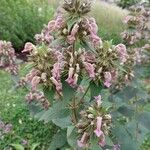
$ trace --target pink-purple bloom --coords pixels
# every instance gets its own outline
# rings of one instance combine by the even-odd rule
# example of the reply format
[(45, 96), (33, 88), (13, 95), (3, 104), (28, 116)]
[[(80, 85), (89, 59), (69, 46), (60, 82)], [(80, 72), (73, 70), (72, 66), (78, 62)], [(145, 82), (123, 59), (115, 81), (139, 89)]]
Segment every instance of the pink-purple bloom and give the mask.
[(126, 51), (126, 46), (123, 44), (119, 44), (115, 47), (117, 51), (120, 58), (121, 64), (123, 64), (127, 61), (128, 57), (127, 50)]
[(100, 137), (99, 142), (98, 144), (102, 147), (106, 145), (105, 137), (103, 133)]
[(76, 38), (77, 37), (75, 37), (79, 29), (79, 25), (77, 24), (75, 24), (72, 30), (70, 35), (67, 36), (67, 41), (69, 44), (73, 44), (75, 42)]
[(53, 67), (53, 68), (51, 72), (52, 72), (52, 76), (57, 80), (59, 80), (61, 76), (61, 64), (58, 62), (54, 64)]
[(74, 37), (76, 36), (70, 35), (67, 36), (67, 41), (69, 44), (73, 44), (74, 43), (76, 38)]
[(34, 48), (35, 47), (32, 43), (28, 42), (25, 44), (24, 50), (22, 51), (23, 53), (26, 52), (31, 52)]
[(93, 64), (87, 62), (82, 63), (84, 64), (85, 69), (87, 72), (90, 78), (95, 79), (95, 69), (94, 64)]
[(94, 131), (94, 132), (98, 138), (99, 137), (103, 134), (103, 133), (102, 129), (101, 131), (102, 121), (102, 117), (97, 117), (96, 128)]
[(97, 119), (96, 128), (94, 132), (99, 139), (99, 143), (98, 144), (103, 147), (105, 144), (105, 136), (102, 130), (101, 131), (102, 123), (102, 117), (97, 117)]
[(105, 72), (104, 74), (105, 82), (104, 80), (104, 85), (109, 88), (111, 86), (112, 82), (112, 76), (110, 72)]
[(92, 32), (89, 37), (91, 42), (93, 43), (94, 47), (97, 47), (102, 45), (102, 41), (101, 38)]
[(96, 96), (94, 97), (99, 108), (99, 106), (100, 106), (102, 102), (101, 99), (101, 95)]
[(32, 90), (35, 91), (36, 90), (38, 85), (40, 82), (41, 78), (37, 76), (34, 76), (31, 82)]
[(113, 150), (121, 150), (121, 148), (120, 144), (115, 144), (117, 145), (113, 145)]
[(53, 20), (48, 23), (48, 28), (49, 32), (53, 32), (55, 29), (55, 20)]
[(69, 85), (73, 87), (77, 86), (78, 76), (78, 74), (76, 73), (74, 73), (74, 68), (70, 67), (69, 70), (68, 74), (68, 78), (65, 80)]
[(86, 148), (87, 146), (87, 144), (89, 137), (88, 133), (84, 132), (84, 133), (81, 138), (81, 140), (78, 140), (77, 143), (80, 148)]
[(52, 82), (55, 86), (57, 91), (60, 93), (61, 93), (62, 89), (62, 83), (58, 80), (57, 80), (53, 77), (50, 78)]

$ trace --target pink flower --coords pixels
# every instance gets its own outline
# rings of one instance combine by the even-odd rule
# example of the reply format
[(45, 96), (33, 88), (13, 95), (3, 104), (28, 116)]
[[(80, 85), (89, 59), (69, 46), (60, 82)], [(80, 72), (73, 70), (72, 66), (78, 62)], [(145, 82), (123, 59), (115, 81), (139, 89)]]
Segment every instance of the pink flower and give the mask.
[(62, 28), (65, 24), (65, 22), (63, 16), (59, 15), (59, 17), (58, 15), (55, 22), (55, 26), (57, 30), (58, 29)]
[(89, 37), (90, 37), (91, 42), (93, 43), (94, 47), (97, 47), (102, 45), (102, 41), (100, 37), (99, 37), (95, 34), (92, 32)]
[(72, 35), (68, 35), (67, 37), (67, 41), (69, 44), (73, 44), (75, 42), (76, 38)]
[(123, 44), (119, 44), (115, 47), (117, 51), (120, 58), (121, 64), (124, 64), (127, 60), (128, 56), (126, 48), (127, 47)]
[(87, 146), (87, 144), (89, 137), (88, 133), (84, 132), (84, 134), (82, 136), (81, 140), (78, 140), (77, 143), (80, 148), (86, 148)]
[(90, 18), (89, 21), (89, 28), (90, 32), (94, 32), (92, 33), (96, 34), (98, 30), (98, 27), (94, 18)]
[(75, 42), (76, 38), (75, 37), (78, 31), (79, 27), (79, 25), (77, 24), (75, 24), (71, 32), (71, 34), (67, 36), (67, 41), (69, 44), (73, 44)]
[(31, 91), (30, 93), (25, 96), (27, 97), (25, 97), (28, 102), (30, 103), (34, 98), (33, 97), (33, 93)]
[(84, 65), (85, 69), (89, 75), (90, 78), (95, 79), (95, 69), (94, 64), (88, 63), (89, 62), (84, 62)]
[(113, 150), (122, 150), (119, 148), (121, 148), (120, 144), (115, 144), (117, 145), (113, 145)]
[(24, 50), (22, 51), (23, 53), (26, 52), (31, 52), (35, 47), (32, 43), (28, 42), (25, 44)]
[(59, 80), (58, 82), (54, 77), (52, 77), (50, 78), (52, 82), (55, 86), (57, 91), (60, 92), (62, 91), (62, 84)]
[(96, 129), (94, 130), (94, 134), (95, 133), (97, 137), (99, 137), (104, 133), (101, 131), (102, 121), (102, 117), (97, 117)]
[(85, 91), (85, 88), (82, 86), (80, 84), (77, 90), (77, 92), (82, 93), (86, 92)]
[(52, 36), (48, 33), (49, 34), (46, 34), (44, 38), (45, 38), (46, 42), (50, 42), (55, 38)]
[(73, 28), (71, 32), (71, 35), (74, 36), (76, 35), (79, 29), (79, 25), (76, 23)]
[(75, 87), (77, 84), (78, 79), (78, 75), (76, 72), (74, 75), (74, 68), (70, 67), (69, 69), (68, 78), (65, 80), (70, 86)]
[(34, 76), (36, 76), (41, 72), (39, 70), (33, 69), (32, 69), (29, 74), (26, 75), (26, 80), (25, 78), (26, 82), (31, 82)]
[(71, 67), (69, 69), (68, 75), (68, 79), (72, 78), (74, 74), (74, 69), (75, 68)]
[(104, 145), (105, 147), (106, 142), (105, 141), (105, 137), (103, 133), (100, 137), (99, 144), (99, 145), (103, 147)]
[(53, 32), (55, 29), (55, 20), (53, 20), (48, 23), (48, 28), (49, 32)]
[[(57, 59), (58, 62), (62, 61), (60, 62), (62, 63), (63, 61), (63, 56), (61, 52), (57, 50), (55, 50), (54, 53), (54, 59)], [(60, 64), (62, 65), (63, 65), (63, 64)]]
[(52, 73), (52, 76), (57, 80), (59, 80), (61, 75), (61, 64), (57, 62), (57, 64), (56, 62), (53, 66), (52, 72), (51, 70)]
[(100, 106), (102, 102), (101, 99), (101, 95), (96, 96), (94, 97), (97, 103), (98, 107)]
[(112, 79), (113, 81), (117, 79), (118, 75), (118, 71), (116, 70), (112, 70), (111, 73)]
[(95, 63), (96, 62), (96, 58), (95, 54), (90, 51), (86, 51), (88, 52), (85, 52), (83, 58), (84, 58), (83, 62), (84, 61), (91, 63)]
[(35, 91), (37, 87), (37, 86), (40, 82), (41, 78), (37, 76), (34, 76), (31, 82), (32, 90)]
[(111, 85), (112, 80), (112, 76), (110, 72), (105, 72), (104, 75), (105, 80), (104, 85), (109, 88)]
[(12, 124), (6, 124), (4, 128), (3, 133), (8, 134), (10, 131), (11, 133), (12, 128)]
[(126, 16), (123, 22), (126, 24), (130, 21), (129, 20), (133, 19), (133, 16)]

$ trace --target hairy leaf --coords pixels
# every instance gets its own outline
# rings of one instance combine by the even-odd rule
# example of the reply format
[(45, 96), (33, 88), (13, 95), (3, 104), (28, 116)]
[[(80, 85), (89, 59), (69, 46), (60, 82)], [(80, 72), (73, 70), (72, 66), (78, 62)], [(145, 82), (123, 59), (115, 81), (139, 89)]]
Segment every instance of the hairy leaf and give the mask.
[(15, 150), (24, 150), (24, 147), (20, 144), (10, 144), (10, 147), (11, 145), (14, 149), (15, 147)]
[(50, 150), (55, 150), (60, 149), (65, 145), (67, 141), (66, 136), (66, 131), (62, 130), (60, 131), (58, 131), (54, 136), (51, 143), (50, 144), (49, 148), (47, 149)]
[(67, 138), (68, 144), (72, 147), (76, 148), (77, 146), (77, 132), (74, 126), (69, 126), (67, 129)]

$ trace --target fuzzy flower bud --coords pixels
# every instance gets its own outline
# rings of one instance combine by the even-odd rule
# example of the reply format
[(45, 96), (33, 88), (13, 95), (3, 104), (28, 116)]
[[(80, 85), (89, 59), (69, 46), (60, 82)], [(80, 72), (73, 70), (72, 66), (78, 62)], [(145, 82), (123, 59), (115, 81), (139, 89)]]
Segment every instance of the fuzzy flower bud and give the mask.
[(82, 63), (84, 64), (85, 69), (87, 72), (90, 78), (94, 79), (95, 77), (95, 69), (94, 64), (89, 63), (87, 62)]
[(112, 76), (110, 72), (105, 72), (104, 74), (105, 80), (104, 85), (109, 88), (111, 85), (112, 80)]
[(34, 48), (35, 47), (32, 43), (28, 42), (25, 44), (24, 51), (23, 49), (22, 53), (27, 52), (31, 52)]
[(89, 139), (89, 137), (88, 133), (84, 132), (84, 134), (82, 136), (81, 140), (78, 140), (77, 143), (80, 148), (86, 148), (87, 147), (87, 143)]
[(120, 58), (121, 64), (124, 64), (127, 60), (128, 56), (127, 51), (125, 45), (121, 44), (118, 44), (115, 48), (117, 51)]

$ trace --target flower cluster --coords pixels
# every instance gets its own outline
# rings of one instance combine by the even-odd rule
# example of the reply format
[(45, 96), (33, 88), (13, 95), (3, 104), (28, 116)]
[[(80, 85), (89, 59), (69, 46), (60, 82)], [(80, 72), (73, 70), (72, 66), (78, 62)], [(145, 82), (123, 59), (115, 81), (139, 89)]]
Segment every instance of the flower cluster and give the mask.
[[(128, 46), (133, 47), (135, 62), (141, 63), (145, 58), (146, 57), (145, 55), (143, 56), (145, 50), (147, 50), (147, 48), (146, 48), (149, 44), (150, 34), (149, 30), (150, 14), (150, 9), (149, 7), (145, 7), (141, 5), (139, 6), (132, 6), (130, 9), (131, 12), (130, 15), (125, 18), (124, 22), (127, 26), (127, 30), (122, 33), (122, 37), (124, 40), (124, 41)], [(141, 58), (144, 57), (144, 59)]]
[(5, 135), (11, 132), (12, 128), (12, 124), (7, 124), (0, 120), (0, 139), (2, 140)]
[(17, 75), (18, 71), (18, 67), (16, 63), (16, 57), (14, 49), (13, 50), (12, 46), (10, 42), (3, 41), (0, 41), (0, 67), (4, 69), (10, 73), (14, 75)]
[[(33, 67), (33, 69), (24, 79), (25, 82), (30, 84), (31, 89), (29, 95), (26, 96), (29, 101), (36, 99), (46, 102), (46, 98), (43, 96), (43, 92), (38, 91), (38, 87), (46, 87), (51, 89), (55, 89), (57, 98), (63, 97), (62, 89), (63, 85), (61, 80), (65, 80), (71, 87), (76, 89), (79, 87), (78, 82), (80, 78), (81, 80), (86, 76), (92, 81), (97, 82), (101, 82), (104, 86), (109, 88), (119, 80), (119, 83), (125, 82), (126, 78), (130, 79), (129, 78), (129, 74), (133, 71), (130, 69), (130, 57), (127, 52), (125, 45), (121, 44), (115, 46), (110, 42), (102, 42), (101, 38), (97, 34), (98, 28), (95, 19), (88, 17), (77, 11), (73, 12), (70, 14), (70, 10), (66, 10), (66, 6), (70, 4), (67, 1), (64, 5), (64, 7), (67, 12), (61, 14), (59, 13), (55, 19), (49, 22), (40, 35), (36, 35), (38, 45), (34, 45), (31, 43), (26, 43), (23, 52), (29, 52), (29, 60)], [(81, 6), (90, 4), (77, 1), (77, 3), (69, 7), (75, 7), (74, 9), (80, 10), (88, 9)], [(72, 22), (73, 18), (78, 18)], [(70, 17), (68, 20), (68, 15), (69, 13)]]
[(101, 100), (101, 95), (95, 97), (95, 104), (91, 105), (87, 110), (83, 111), (80, 112), (81, 118), (76, 126), (78, 128), (78, 132), (80, 136), (80, 140), (77, 141), (79, 147), (80, 147), (84, 148), (89, 147), (90, 143), (90, 139), (94, 136), (98, 137), (97, 138), (97, 141), (99, 145), (103, 147), (106, 143), (105, 140), (105, 136), (109, 134), (109, 132), (111, 125), (111, 115), (107, 113), (107, 112), (101, 105), (102, 101)]
[(133, 6), (129, 9), (131, 10), (131, 14), (124, 19), (124, 23), (127, 24), (128, 30), (124, 31), (122, 34), (123, 39), (126, 41), (126, 44), (132, 45), (138, 42), (140, 41), (138, 40), (144, 39), (148, 39), (150, 38), (149, 35), (148, 23), (150, 20), (149, 21), (150, 16), (150, 12), (149, 8), (144, 8), (144, 6)]
[[(44, 28), (40, 34), (36, 35), (37, 44), (35, 45), (31, 43), (26, 43), (23, 52), (29, 54), (29, 62), (31, 69), (29, 73), (19, 82), (24, 85), (28, 85), (29, 92), (26, 96), (27, 101), (30, 103), (35, 101), (41, 104), (44, 108), (48, 109), (51, 103), (51, 108), (59, 117), (62, 112), (67, 109), (67, 111), (71, 113), (64, 117), (69, 119), (69, 122), (72, 122), (78, 131), (77, 143), (80, 148), (88, 148), (91, 144), (92, 138), (97, 139), (97, 143), (102, 147), (106, 145), (106, 137), (109, 136), (109, 132), (111, 127), (111, 116), (109, 111), (108, 113), (108, 108), (104, 108), (101, 101), (100, 90), (106, 88), (119, 88), (124, 84), (128, 83), (134, 75), (133, 71), (133, 67), (136, 61), (133, 57), (135, 54), (128, 50), (124, 44), (113, 45), (112, 41), (102, 41), (98, 34), (98, 28), (95, 19), (88, 16), (87, 13), (90, 9), (90, 2), (86, 0), (66, 0), (63, 6), (64, 10), (56, 15), (54, 20), (50, 21)], [(63, 105), (59, 112), (57, 111), (61, 100)], [(89, 105), (86, 101), (86, 97), (91, 95)], [(40, 112), (47, 115), (50, 111), (44, 111)], [(115, 145), (113, 149), (119, 149), (119, 145)], [(88, 88), (84, 90), (84, 86)], [(60, 117), (61, 121), (65, 121)]]

